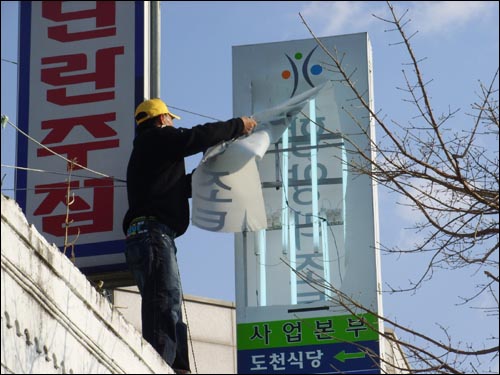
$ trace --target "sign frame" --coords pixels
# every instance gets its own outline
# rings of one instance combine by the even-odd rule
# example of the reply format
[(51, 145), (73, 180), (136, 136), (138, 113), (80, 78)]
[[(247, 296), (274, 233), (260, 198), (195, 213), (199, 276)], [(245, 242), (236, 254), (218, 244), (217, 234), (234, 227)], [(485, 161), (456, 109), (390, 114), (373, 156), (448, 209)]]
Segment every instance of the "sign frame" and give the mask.
[[(365, 310), (355, 309), (354, 313), (334, 302), (334, 293), (327, 283), (382, 316), (377, 194), (376, 183), (367, 176), (354, 176), (346, 166), (355, 160), (355, 151), (345, 139), (345, 135), (368, 152), (372, 152), (371, 142), (375, 141), (374, 124), (367, 111), (354, 105), (352, 92), (341, 84), (338, 76), (324, 68), (329, 59), (313, 38), (293, 41), (233, 47), (233, 112), (235, 117), (264, 110), (325, 82), (333, 81), (333, 89), (316, 97), (284, 134), (280, 141), (270, 147), (259, 166), (267, 213), (268, 229), (256, 232), (244, 232), (235, 236), (237, 341), (239, 373), (262, 373), (337, 372), (379, 373), (384, 362), (378, 359), (383, 355), (381, 331), (383, 326), (379, 319), (370, 316), (371, 335), (361, 343), (333, 334), (330, 342), (318, 345), (309, 341), (303, 345), (276, 344), (263, 342), (255, 346), (248, 345), (251, 339), (245, 327), (269, 327), (301, 321), (332, 319), (364, 321)], [(319, 38), (328, 49), (344, 56), (343, 61), (354, 73), (352, 79), (373, 107), (373, 88), (371, 46), (367, 33)], [(281, 355), (290, 356), (297, 347), (304, 353), (320, 350), (330, 366), (295, 367), (288, 365), (270, 367)], [(297, 278), (294, 270), (308, 270), (298, 259), (311, 259), (317, 256), (321, 264), (309, 274), (319, 270), (318, 278), (327, 280), (313, 298), (313, 289)], [(350, 355), (357, 344), (370, 348), (370, 361)], [(330, 216), (321, 198), (332, 198), (328, 194), (337, 196)], [(311, 335), (311, 324), (303, 324), (304, 333)], [(362, 132), (352, 120), (351, 116), (361, 120)], [(284, 336), (285, 331), (274, 328), (273, 334)], [(317, 123), (330, 130), (326, 133), (313, 123)], [(329, 157), (337, 162), (324, 163)], [(336, 146), (338, 151), (324, 151)]]
[[(17, 138), (17, 165), (22, 168), (16, 171), (16, 199), (29, 221), (50, 241), (62, 250), (74, 243), (75, 264), (85, 275), (104, 274), (127, 270), (124, 252), (125, 241), (122, 229), (122, 220), (128, 205), (125, 184), (127, 162), (135, 133), (133, 114), (136, 105), (149, 95), (149, 2), (135, 1), (59, 2), (22, 2), (20, 10), (18, 127), (38, 142), (38, 144), (19, 134)], [(83, 166), (103, 174), (99, 176), (79, 167), (73, 167), (71, 181), (64, 174), (69, 164), (51, 153), (46, 147)], [(71, 183), (70, 200), (61, 189)], [(42, 174), (32, 169), (47, 171)], [(65, 255), (71, 255), (68, 247)]]

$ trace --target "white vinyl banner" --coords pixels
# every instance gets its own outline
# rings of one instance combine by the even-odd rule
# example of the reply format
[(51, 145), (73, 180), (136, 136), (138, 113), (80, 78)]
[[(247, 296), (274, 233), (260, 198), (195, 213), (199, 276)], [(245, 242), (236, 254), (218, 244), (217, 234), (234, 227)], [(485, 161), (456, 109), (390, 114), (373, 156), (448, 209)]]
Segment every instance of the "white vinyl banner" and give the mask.
[(193, 224), (203, 229), (218, 232), (250, 232), (267, 228), (266, 214), (257, 161), (262, 159), (271, 144), (277, 142), (291, 122), (314, 97), (324, 88), (332, 85), (328, 82), (291, 98), (282, 104), (252, 115), (259, 124), (252, 134), (213, 147), (208, 150), (193, 175), (192, 184), (192, 220)]

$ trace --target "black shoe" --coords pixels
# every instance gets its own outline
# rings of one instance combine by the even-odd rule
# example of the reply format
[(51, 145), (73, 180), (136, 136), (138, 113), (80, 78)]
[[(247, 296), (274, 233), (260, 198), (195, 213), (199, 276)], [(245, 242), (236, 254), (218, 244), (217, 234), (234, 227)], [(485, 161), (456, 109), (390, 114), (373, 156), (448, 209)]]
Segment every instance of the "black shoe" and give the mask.
[(173, 369), (176, 374), (190, 374), (192, 373), (188, 370), (182, 369)]

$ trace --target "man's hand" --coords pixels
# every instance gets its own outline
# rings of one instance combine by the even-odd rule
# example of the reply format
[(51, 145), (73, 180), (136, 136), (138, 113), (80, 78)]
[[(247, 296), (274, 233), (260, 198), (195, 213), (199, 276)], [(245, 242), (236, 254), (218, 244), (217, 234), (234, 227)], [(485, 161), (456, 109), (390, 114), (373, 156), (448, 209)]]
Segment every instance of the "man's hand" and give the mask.
[(241, 117), (242, 120), (244, 124), (243, 134), (246, 135), (250, 134), (257, 125), (257, 122), (251, 117)]

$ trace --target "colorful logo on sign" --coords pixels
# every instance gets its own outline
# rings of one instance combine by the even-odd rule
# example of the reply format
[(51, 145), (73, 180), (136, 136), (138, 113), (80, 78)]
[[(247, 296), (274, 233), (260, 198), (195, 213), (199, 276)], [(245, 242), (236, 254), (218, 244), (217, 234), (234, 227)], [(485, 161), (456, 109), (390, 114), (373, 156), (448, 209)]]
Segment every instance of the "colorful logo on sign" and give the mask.
[[(293, 97), (297, 89), (299, 80), (299, 71), (297, 65), (295, 61), (300, 62), (304, 56), (302, 52), (296, 52), (293, 60), (287, 53), (285, 55), (290, 63), (292, 71), (288, 70), (283, 70), (281, 74), (282, 78), (286, 80), (290, 79), (293, 75), (294, 82), (294, 86), (290, 97)], [(316, 64), (309, 68), (309, 64), (311, 57), (314, 52), (318, 47), (318, 45), (311, 50), (303, 61), (302, 66), (302, 73), (305, 80), (311, 87), (315, 87), (310, 78), (310, 74), (314, 75), (318, 75), (322, 73), (323, 69), (320, 65)]]

